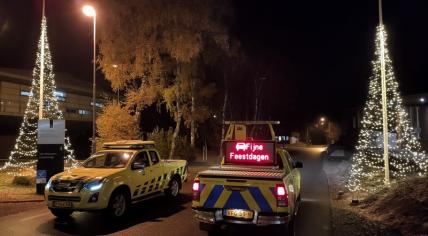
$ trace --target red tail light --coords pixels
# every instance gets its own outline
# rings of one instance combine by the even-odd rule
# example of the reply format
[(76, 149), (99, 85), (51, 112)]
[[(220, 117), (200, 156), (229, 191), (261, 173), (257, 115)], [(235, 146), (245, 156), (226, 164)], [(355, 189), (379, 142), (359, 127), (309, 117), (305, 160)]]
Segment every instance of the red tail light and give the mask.
[(277, 206), (280, 207), (287, 207), (288, 205), (288, 191), (285, 185), (283, 184), (277, 184), (275, 188), (275, 192), (277, 201)]
[(195, 179), (192, 186), (193, 196), (193, 200), (198, 201), (199, 201), (200, 197), (200, 183), (199, 179)]

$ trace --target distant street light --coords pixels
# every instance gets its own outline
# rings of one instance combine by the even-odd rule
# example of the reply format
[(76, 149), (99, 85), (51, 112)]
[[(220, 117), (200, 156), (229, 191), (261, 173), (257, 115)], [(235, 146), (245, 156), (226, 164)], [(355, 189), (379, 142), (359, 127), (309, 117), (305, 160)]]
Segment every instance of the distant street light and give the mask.
[(425, 98), (422, 97), (418, 100), (422, 103), (426, 102), (425, 101)]
[(82, 9), (82, 10), (85, 15), (93, 18), (93, 92), (92, 103), (93, 107), (92, 112), (92, 154), (95, 153), (95, 132), (96, 104), (96, 13), (95, 9), (91, 6), (89, 5), (85, 5)]

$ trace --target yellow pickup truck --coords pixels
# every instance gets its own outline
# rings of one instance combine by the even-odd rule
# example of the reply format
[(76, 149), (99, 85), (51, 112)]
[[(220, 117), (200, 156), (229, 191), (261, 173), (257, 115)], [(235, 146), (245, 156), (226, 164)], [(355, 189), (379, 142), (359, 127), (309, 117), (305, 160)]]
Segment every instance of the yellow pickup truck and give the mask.
[(125, 215), (129, 208), (130, 204), (138, 202), (162, 195), (172, 198), (177, 197), (183, 182), (187, 180), (187, 162), (183, 160), (161, 160), (153, 141), (125, 140), (115, 142), (105, 143), (102, 150), (94, 154), (85, 161), (82, 166), (59, 173), (51, 177), (45, 188), (45, 200), (48, 207), (56, 217), (67, 217), (75, 211), (89, 211), (106, 210), (114, 218), (119, 218)]
[(275, 122), (261, 121), (236, 121), (226, 123), (230, 124), (226, 137), (222, 142), (223, 159), (220, 167), (208, 169), (199, 173), (194, 180), (192, 188), (193, 192), (192, 208), (196, 219), (200, 222), (200, 229), (208, 231), (216, 230), (224, 224), (278, 225), (280, 230), (293, 231), (293, 219), (297, 213), (300, 200), (300, 183), (301, 177), (298, 168), (302, 168), (302, 163), (293, 161), (287, 151), (277, 145), (275, 141), (275, 136), (272, 125)]

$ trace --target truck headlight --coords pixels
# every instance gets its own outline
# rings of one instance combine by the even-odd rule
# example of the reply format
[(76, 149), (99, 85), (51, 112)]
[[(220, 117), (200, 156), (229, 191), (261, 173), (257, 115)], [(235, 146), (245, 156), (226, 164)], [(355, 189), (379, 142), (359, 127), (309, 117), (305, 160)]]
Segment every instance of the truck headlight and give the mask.
[(52, 179), (49, 179), (49, 180), (45, 186), (45, 189), (51, 190), (50, 189), (52, 185)]
[(84, 188), (89, 190), (92, 191), (97, 191), (101, 189), (104, 183), (104, 179), (100, 179), (102, 180), (97, 180), (89, 182), (84, 185)]

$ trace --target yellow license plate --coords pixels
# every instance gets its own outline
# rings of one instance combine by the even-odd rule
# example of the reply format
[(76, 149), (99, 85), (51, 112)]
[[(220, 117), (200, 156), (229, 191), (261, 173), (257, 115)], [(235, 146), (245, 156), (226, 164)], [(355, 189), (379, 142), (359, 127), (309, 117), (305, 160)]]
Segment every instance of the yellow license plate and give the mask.
[(53, 207), (64, 208), (71, 208), (72, 206), (72, 202), (68, 201), (53, 201)]
[(253, 213), (252, 211), (237, 209), (228, 209), (224, 211), (224, 215), (230, 217), (246, 219), (252, 219), (253, 217)]

